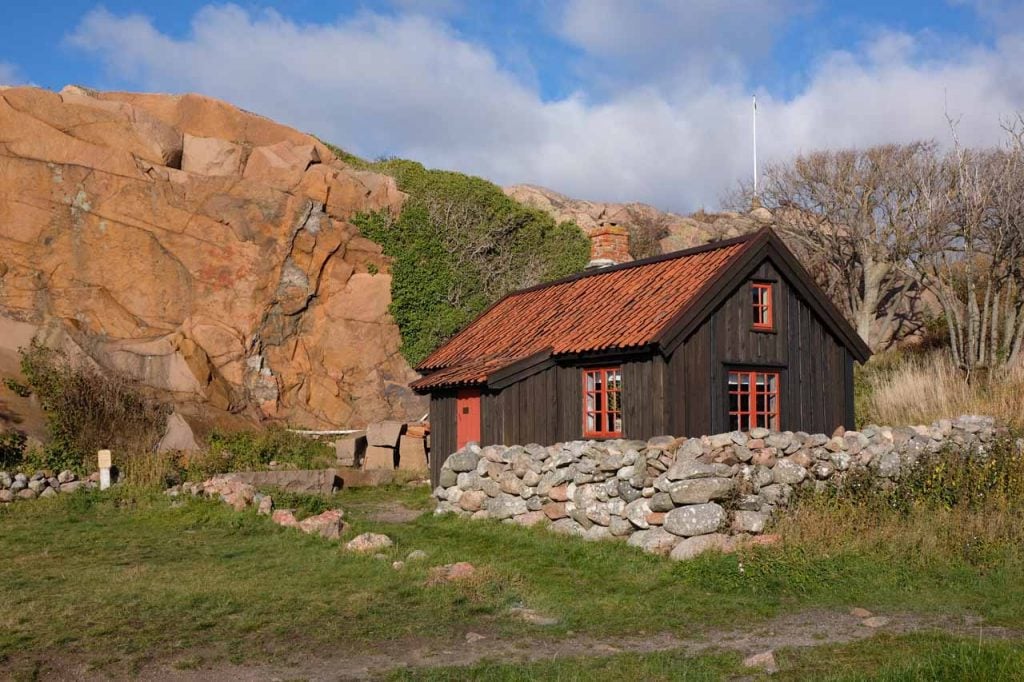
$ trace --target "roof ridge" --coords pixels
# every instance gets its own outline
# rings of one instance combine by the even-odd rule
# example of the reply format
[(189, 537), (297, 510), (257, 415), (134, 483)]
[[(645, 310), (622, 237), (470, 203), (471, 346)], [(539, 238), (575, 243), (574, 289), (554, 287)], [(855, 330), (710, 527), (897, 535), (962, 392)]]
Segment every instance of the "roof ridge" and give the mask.
[(680, 250), (614, 265), (578, 272), (558, 279), (545, 282), (511, 292), (502, 297), (498, 302), (507, 298), (575, 281), (586, 278), (644, 266), (713, 251), (753, 240), (769, 228), (765, 227), (749, 233), (725, 240), (721, 240)]

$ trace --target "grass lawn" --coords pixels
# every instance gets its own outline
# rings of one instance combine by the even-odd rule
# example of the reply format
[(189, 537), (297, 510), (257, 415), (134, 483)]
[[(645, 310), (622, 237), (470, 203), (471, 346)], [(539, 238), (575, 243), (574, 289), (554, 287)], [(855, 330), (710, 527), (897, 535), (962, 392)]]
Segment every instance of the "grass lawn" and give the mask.
[[(175, 504), (163, 496), (129, 492), (83, 493), (0, 508), (0, 669), (29, 675), (57, 657), (115, 673), (130, 672), (153, 661), (176, 662), (183, 668), (219, 661), (254, 662), (367, 650), (394, 641), (458, 643), (470, 629), (495, 638), (634, 635), (671, 632), (689, 639), (712, 627), (755, 627), (761, 619), (800, 609), (860, 606), (884, 612), (975, 613), (993, 624), (1024, 627), (1024, 568), (1016, 551), (988, 555), (982, 564), (951, 556), (942, 561), (913, 547), (855, 546), (846, 551), (795, 543), (734, 556), (705, 556), (682, 564), (647, 555), (619, 543), (588, 543), (538, 530), (425, 515), (412, 522), (385, 524), (370, 519), (381, 504), (430, 509), (427, 489), (395, 487), (344, 491), (331, 502), (346, 509), (347, 537), (366, 531), (385, 532), (395, 540), (387, 561), (344, 553), (337, 544), (279, 527), (252, 512), (238, 513), (219, 503), (191, 499)], [(689, 658), (690, 678), (680, 673), (680, 653), (589, 660), (578, 668), (590, 677), (621, 671), (626, 678), (716, 679), (738, 663), (734, 653)], [(469, 582), (427, 586), (429, 566), (470, 560), (479, 570)], [(508, 612), (519, 604), (559, 618), (559, 625), (543, 627), (523, 623)], [(525, 679), (531, 668), (479, 667), (482, 678)], [(958, 642), (907, 643), (913, 651), (956, 656)], [(883, 671), (867, 650), (848, 653), (851, 666)], [(571, 662), (544, 667), (546, 679), (575, 679)], [(429, 556), (396, 572), (389, 564), (418, 548)], [(779, 654), (794, 667), (812, 665), (810, 649)], [(985, 657), (997, 663), (1007, 652), (995, 645)], [(928, 679), (897, 671), (885, 679)], [(829, 652), (826, 661), (847, 655)]]

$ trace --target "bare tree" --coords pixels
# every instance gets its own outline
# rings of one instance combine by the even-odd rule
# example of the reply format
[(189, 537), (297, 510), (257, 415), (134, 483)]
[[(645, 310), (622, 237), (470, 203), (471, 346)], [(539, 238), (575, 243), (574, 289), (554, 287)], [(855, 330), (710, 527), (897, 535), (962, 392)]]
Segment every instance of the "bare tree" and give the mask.
[(761, 198), (766, 207), (773, 210), (781, 234), (843, 310), (867, 344), (877, 351), (892, 344), (903, 326), (913, 321), (919, 290), (906, 265), (912, 239), (910, 231), (923, 199), (912, 169), (924, 163), (935, 152), (933, 143), (920, 142), (906, 145), (882, 145), (863, 150), (819, 151), (801, 155), (790, 161), (767, 166)]
[(1008, 135), (1008, 144), (999, 149), (968, 150), (961, 145), (952, 121), (953, 147), (949, 152), (915, 168), (917, 184), (924, 199), (908, 260), (923, 285), (936, 296), (946, 318), (953, 361), (969, 375), (979, 370), (992, 369), (1006, 362), (1016, 362), (1021, 358), (1024, 335), (1024, 169), (1024, 122), (1020, 118), (1003, 126)]

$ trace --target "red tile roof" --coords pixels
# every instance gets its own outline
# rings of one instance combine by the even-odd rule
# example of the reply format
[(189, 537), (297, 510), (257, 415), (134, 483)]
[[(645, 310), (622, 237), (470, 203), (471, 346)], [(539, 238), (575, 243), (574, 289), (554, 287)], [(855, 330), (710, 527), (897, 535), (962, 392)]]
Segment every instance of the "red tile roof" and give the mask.
[(708, 286), (722, 270), (748, 246), (756, 234), (739, 239), (585, 273), (510, 294), (497, 302), (420, 364), (418, 370), (429, 374), (411, 385), (419, 390), (445, 386), (485, 384), (489, 374), (537, 352), (550, 351), (551, 355), (637, 348), (654, 343), (672, 320)]

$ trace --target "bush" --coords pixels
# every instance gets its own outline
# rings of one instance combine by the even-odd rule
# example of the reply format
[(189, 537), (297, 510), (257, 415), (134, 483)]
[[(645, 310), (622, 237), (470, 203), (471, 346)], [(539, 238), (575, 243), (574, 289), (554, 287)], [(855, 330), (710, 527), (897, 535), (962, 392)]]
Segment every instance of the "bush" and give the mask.
[(510, 291), (571, 274), (584, 268), (589, 256), (589, 241), (573, 223), (557, 223), (546, 213), (523, 206), (505, 195), (498, 186), (479, 178), (452, 172), (426, 169), (416, 162), (388, 159), (371, 165), (373, 170), (394, 176), (400, 189), (411, 196), (397, 218), (386, 212), (358, 216), (354, 222), (393, 259), (391, 311), (402, 333), (402, 353), (413, 366), (470, 321), (486, 307)]
[(204, 479), (216, 474), (234, 471), (257, 470), (267, 469), (271, 461), (296, 469), (314, 469), (332, 466), (336, 460), (335, 450), (330, 446), (279, 426), (272, 426), (264, 431), (214, 432), (209, 436), (209, 451), (192, 456), (184, 465), (191, 479)]
[(11, 468), (18, 464), (22, 461), (27, 438), (23, 432), (11, 430), (10, 431), (0, 432), (0, 469), (6, 469)]
[(24, 398), (31, 396), (31, 388), (23, 384), (12, 378), (7, 377), (3, 382), (6, 387), (18, 396)]
[(44, 448), (25, 454), (38, 468), (86, 470), (94, 468), (95, 454), (98, 449), (112, 449), (122, 461), (128, 457), (152, 451), (163, 431), (170, 408), (165, 404), (145, 396), (125, 377), (115, 372), (104, 373), (94, 366), (85, 362), (72, 362), (64, 353), (33, 343), (29, 348), (21, 350), (21, 368), (31, 390), (35, 393), (46, 416), (48, 443)]

